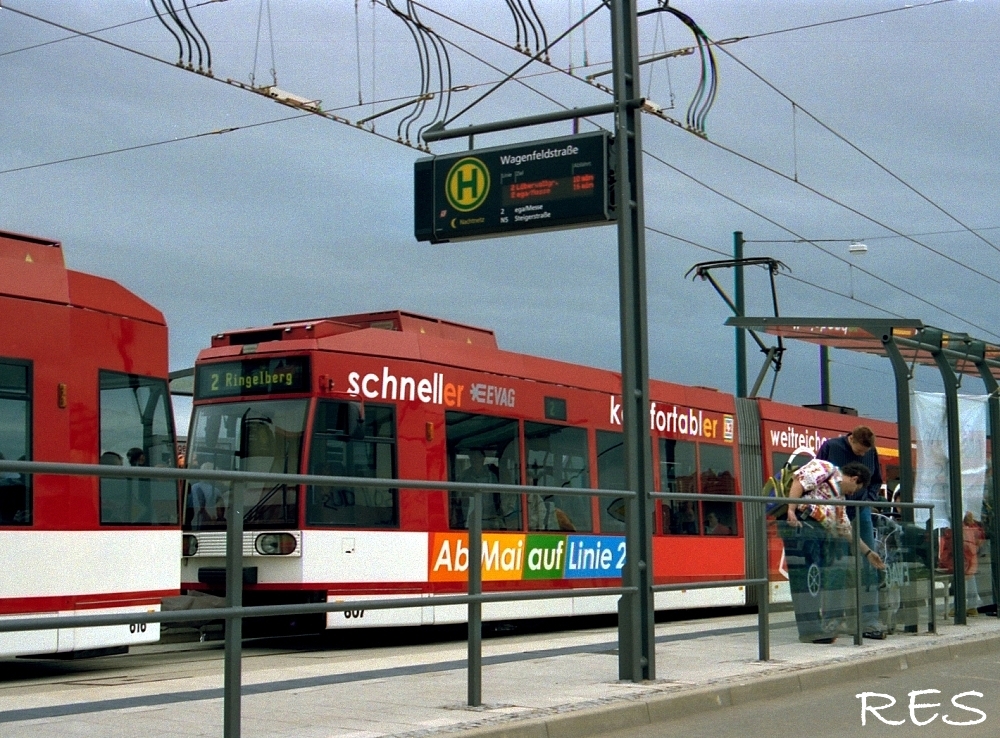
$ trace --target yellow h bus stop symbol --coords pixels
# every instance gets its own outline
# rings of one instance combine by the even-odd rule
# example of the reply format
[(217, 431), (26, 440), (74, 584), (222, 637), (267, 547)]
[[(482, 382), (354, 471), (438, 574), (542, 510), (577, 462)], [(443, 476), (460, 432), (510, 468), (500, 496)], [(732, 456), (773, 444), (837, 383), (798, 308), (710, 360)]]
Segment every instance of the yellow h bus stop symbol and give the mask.
[(445, 185), (448, 202), (452, 207), (461, 212), (469, 212), (481, 206), (489, 193), (490, 185), (490, 176), (488, 168), (480, 159), (473, 157), (465, 157), (456, 162), (451, 168), (447, 176)]

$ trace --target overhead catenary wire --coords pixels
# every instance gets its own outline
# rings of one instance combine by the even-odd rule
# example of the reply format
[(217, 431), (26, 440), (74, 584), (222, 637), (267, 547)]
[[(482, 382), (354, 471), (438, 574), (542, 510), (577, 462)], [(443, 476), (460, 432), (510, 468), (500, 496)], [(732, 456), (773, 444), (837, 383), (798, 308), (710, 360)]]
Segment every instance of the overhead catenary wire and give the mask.
[(409, 140), (409, 125), (420, 113), (428, 85), (428, 60), (426, 56), (426, 49), (412, 19), (405, 13), (397, 8), (392, 0), (385, 0), (385, 5), (392, 14), (403, 21), (414, 42), (417, 51), (420, 73), (420, 90), (416, 98), (416, 103), (413, 110), (409, 111), (397, 124), (397, 138), (401, 140)]
[[(61, 163), (65, 163), (143, 149), (215, 135), (223, 134), (245, 129), (307, 117), (312, 113), (302, 113), (297, 115), (251, 124), (226, 128), (185, 136), (173, 138), (165, 141), (150, 143), (103, 152), (73, 157), (37, 164), (23, 166), (1, 171), (0, 174), (4, 174)], [(688, 242), (701, 248), (706, 248), (692, 241)], [(710, 249), (716, 253), (725, 253), (721, 252)], [(679, 238), (669, 234), (673, 238)]]
[[(164, 61), (155, 57), (149, 56), (151, 55), (144, 54), (133, 49), (130, 49), (119, 44), (116, 44), (112, 42), (110, 42), (105, 39), (95, 38), (95, 40), (101, 41), (101, 42), (110, 44), (111, 45), (136, 54), (158, 61)], [(87, 35), (89, 34), (84, 34), (79, 32), (73, 31), (70, 29), (60, 26), (61, 27), (78, 35)], [(965, 320), (958, 317), (953, 314), (950, 315), (952, 315), (960, 320), (963, 320), (963, 322), (967, 322), (971, 325), (975, 325), (975, 324)], [(20, 12), (22, 15), (26, 15), (30, 17), (36, 17), (29, 14), (23, 13), (23, 11), (14, 11), (16, 12)], [(886, 280), (882, 280), (875, 275), (870, 275), (884, 282)], [(42, 20), (43, 22), (52, 23), (49, 21), (44, 21), (44, 19), (39, 19), (37, 20)], [(931, 303), (927, 302), (934, 307), (937, 308), (937, 306), (935, 306)], [(57, 26), (60, 24), (51, 24)], [(901, 236), (906, 234), (900, 234)], [(867, 270), (863, 270), (861, 271), (865, 271)], [(893, 286), (895, 285), (890, 285)], [(948, 311), (943, 311), (946, 312)]]
[[(894, 317), (904, 318), (904, 316), (877, 305), (847, 294), (839, 292), (824, 285), (813, 282), (786, 272), (781, 272), (777, 275), (819, 290), (871, 308)], [(708, 252), (729, 258), (733, 255), (729, 252), (707, 246), (686, 238), (647, 225), (646, 230), (684, 243)]]
[(197, 50), (198, 61), (197, 70), (203, 70), (203, 54), (199, 41), (187, 27), (174, 6), (172, 0), (160, 0), (163, 4), (165, 10), (183, 36), (187, 50), (187, 62), (186, 67), (190, 70), (195, 70), (194, 59), (194, 54)]
[[(501, 80), (457, 86), (453, 89), (469, 90), (484, 87), (498, 87), (508, 82), (513, 82), (565, 110), (571, 109), (570, 107), (543, 91), (531, 86), (524, 80), (528, 79), (567, 73), (567, 71), (552, 67), (539, 72), (512, 77), (498, 66), (471, 51), (464, 45), (451, 41), (445, 36), (438, 34), (442, 42), (447, 44), (456, 50), (492, 70), (504, 75)], [(475, 28), (422, 3), (414, 2), (420, 9), (450, 22), (458, 27), (477, 35), (512, 51), (520, 51), (499, 38)], [(585, 22), (589, 16), (600, 9), (599, 5), (594, 11), (584, 17), (580, 22), (573, 26), (585, 28)], [(385, 0), (372, 0), (372, 4), (385, 4)]]
[[(812, 29), (813, 28), (866, 19), (891, 13), (916, 10), (938, 5), (955, 2), (963, 2), (968, 0), (930, 0), (929, 2), (908, 4), (894, 8), (823, 21), (741, 36), (737, 36), (711, 41), (712, 46), (720, 46), (782, 34)], [(687, 47), (667, 53), (671, 56), (679, 56), (693, 53), (696, 47)], [(611, 63), (609, 60), (595, 61), (593, 66), (603, 66)], [(652, 59), (646, 61), (656, 60), (654, 54)]]
[(691, 17), (669, 5), (669, 0), (658, 0), (659, 4), (655, 8), (639, 12), (638, 17), (666, 12), (672, 14), (691, 30), (695, 37), (701, 65), (701, 71), (698, 85), (686, 112), (686, 128), (699, 135), (705, 136), (705, 122), (708, 113), (714, 103), (717, 92), (717, 67), (711, 41), (707, 35)]
[[(874, 218), (812, 187), (801, 182), (798, 177), (797, 166), (797, 153), (796, 157), (796, 170), (792, 177), (778, 170), (730, 148), (713, 141), (706, 139), (715, 146), (741, 158), (750, 163), (763, 168), (796, 184), (805, 188), (815, 194), (895, 234), (899, 237), (907, 238), (917, 245), (949, 261), (959, 267), (970, 271), (981, 277), (1000, 285), (1000, 281), (982, 271), (969, 266), (963, 262), (948, 255), (943, 252), (904, 234), (899, 230), (881, 222)], [(945, 209), (907, 183), (854, 144), (831, 129), (829, 130), (871, 161), (890, 174), (896, 179), (942, 212), (946, 213), (956, 222), (971, 232), (970, 228), (964, 223), (948, 213)], [(799, 105), (796, 101), (783, 93), (765, 80), (767, 84), (771, 86), (793, 106), (793, 122), (796, 111), (800, 110), (821, 124), (828, 128), (825, 124)], [(912, 7), (924, 7), (941, 4), (952, 0), (933, 0), (935, 1)], [(860, 18), (871, 17), (872, 13), (840, 20), (855, 20)], [(704, 111), (700, 116), (689, 122), (704, 123)], [(974, 234), (988, 244), (994, 246), (979, 234)], [(488, 34), (481, 34), (493, 40), (499, 42), (498, 40)], [(737, 58), (729, 52), (725, 51), (731, 58)], [(822, 24), (827, 24), (840, 21), (827, 21)], [(784, 33), (796, 29), (784, 29)], [(803, 27), (811, 27), (815, 24), (811, 24)], [(574, 24), (574, 28), (580, 24)], [(750, 69), (744, 64), (747, 69)]]
[[(805, 187), (816, 194), (840, 206), (845, 208), (866, 219), (896, 234), (900, 237), (906, 237), (906, 235), (895, 229), (894, 229), (859, 211), (851, 208), (845, 204), (830, 197), (819, 191), (802, 184), (803, 183), (798, 182), (784, 174), (759, 162), (726, 147), (721, 147), (719, 148), (724, 148), (728, 151), (747, 160), (748, 162), (764, 168), (790, 180), (801, 186)], [(958, 315), (939, 306), (934, 303), (919, 297), (910, 291), (900, 287), (889, 281), (873, 273), (868, 270), (859, 268), (859, 271), (900, 291), (915, 299), (917, 299), (923, 302), (929, 306), (941, 311), (967, 324), (975, 327), (980, 330), (986, 331), (992, 335), (997, 335), (971, 321), (965, 319)], [(992, 281), (997, 281), (988, 275), (978, 270), (972, 269), (966, 265), (943, 254), (922, 243), (913, 241), (918, 245), (938, 254), (964, 268), (967, 268), (985, 278)], [(827, 254), (836, 258), (846, 264), (850, 265), (850, 262), (849, 262), (830, 251), (821, 248), (817, 246), (822, 251)], [(773, 221), (774, 225), (778, 225), (789, 232), (793, 232), (788, 229)], [(743, 207), (748, 207), (734, 200), (732, 201)], [(644, 154), (651, 155), (648, 150), (644, 150)], [(703, 184), (699, 180), (695, 179), (699, 184)], [(930, 3), (931, 4), (940, 4), (940, 2)], [(795, 103), (797, 107), (802, 108), (796, 103)], [(711, 191), (718, 193), (716, 194), (721, 194), (714, 190)], [(794, 102), (789, 98), (790, 102)], [(803, 239), (807, 242), (809, 240)]]
[[(76, 33), (55, 39), (9, 50), (0, 53), (0, 57), (3, 57), (37, 49), (71, 40), (79, 37), (82, 34)], [(89, 33), (99, 33), (149, 21), (160, 16), (158, 13), (156, 15), (143, 17), (128, 21), (96, 29), (92, 29)], [(190, 7), (197, 8), (206, 5), (217, 3), (225, 2), (228, 0), (206, 0)], [(7, 5), (2, 7), (7, 10)], [(169, 26), (166, 27), (170, 30)]]
[[(405, 12), (394, 4), (393, 0), (385, 0), (385, 7), (394, 15), (404, 22), (414, 41), (420, 66), (420, 91), (415, 100), (413, 107), (397, 124), (397, 137), (407, 143), (411, 142), (411, 129), (422, 116), (427, 108), (427, 101), (436, 97), (437, 101), (436, 111), (431, 119), (417, 129), (417, 140), (424, 130), (441, 119), (442, 113), (446, 118), (450, 105), (450, 93), (452, 85), (451, 63), (445, 44), (438, 34), (420, 20), (417, 3), (408, 0)], [(436, 93), (431, 93), (431, 83), (435, 73), (435, 69), (439, 88)]]
[[(868, 270), (858, 267), (843, 257), (816, 244), (812, 244), (818, 249), (846, 265), (853, 266), (859, 271), (876, 280), (932, 308), (950, 316), (991, 336), (1000, 339), (1000, 335), (991, 330), (942, 307)], [(801, 235), (784, 225), (743, 203), (722, 192), (648, 151), (644, 151), (645, 155), (710, 191), (720, 197), (805, 242), (811, 243)]]
[[(3, 9), (39, 22), (112, 47), (136, 56), (167, 65), (175, 69), (182, 68), (173, 63), (156, 56), (98, 36), (91, 32), (81, 31), (59, 23), (7, 5), (2, 5)], [(356, 130), (362, 130), (381, 139), (415, 148), (411, 144), (367, 128), (359, 128), (350, 121), (329, 111), (322, 110), (317, 107), (308, 107), (309, 114), (327, 119), (350, 127)], [(258, 88), (252, 85), (247, 85), (236, 80), (201, 74), (203, 78), (212, 80), (229, 86), (263, 95), (282, 104), (302, 109), (302, 105), (290, 104), (280, 99), (265, 94)]]
[[(783, 179), (791, 182), (817, 196), (852, 213), (863, 219), (915, 244), (940, 257), (995, 284), (1000, 285), (1000, 280), (914, 238), (842, 201), (775, 168), (716, 141), (706, 139), (709, 144)], [(962, 224), (967, 232), (973, 232), (971, 228)]]
[(180, 37), (166, 21), (161, 14), (158, 6), (155, 0), (150, 0), (152, 6), (156, 17), (164, 27), (174, 38), (178, 47), (178, 66), (182, 65), (183, 63), (184, 46)]
[(201, 31), (191, 14), (187, 0), (183, 0), (185, 12), (191, 24), (195, 31), (201, 39), (205, 46), (206, 66), (208, 75), (212, 75), (212, 64), (211, 49), (206, 37)]
[[(720, 47), (721, 51), (777, 94), (793, 105), (812, 120), (892, 178), (950, 219), (970, 232), (1000, 254), (1000, 248), (979, 234), (975, 234), (969, 226), (952, 213), (910, 184), (859, 146), (851, 141), (806, 109), (726, 48)], [(900, 235), (896, 230), (890, 228), (889, 230)], [(937, 0), (943, 2), (948, 0)]]
[(446, 126), (466, 113), (513, 79), (533, 62), (540, 60), (542, 54), (547, 53), (551, 47), (557, 44), (604, 7), (603, 5), (598, 5), (593, 10), (571, 26), (543, 49), (537, 53), (485, 93), (457, 113), (442, 121), (442, 125)]
[(274, 48), (273, 33), (273, 28), (271, 15), (270, 0), (259, 0), (258, 15), (252, 69), (249, 76), (251, 86), (256, 87), (256, 76), (261, 33), (266, 4), (267, 29), (270, 42), (271, 62), (271, 73), (273, 85), (277, 86), (276, 60)]
[(225, 134), (312, 116), (310, 113), (301, 113), (295, 115), (254, 123), (228, 127), (164, 140), (99, 152), (6, 169), (0, 171), (0, 175), (4, 175), (34, 169), (97, 158), (187, 141), (195, 139)]

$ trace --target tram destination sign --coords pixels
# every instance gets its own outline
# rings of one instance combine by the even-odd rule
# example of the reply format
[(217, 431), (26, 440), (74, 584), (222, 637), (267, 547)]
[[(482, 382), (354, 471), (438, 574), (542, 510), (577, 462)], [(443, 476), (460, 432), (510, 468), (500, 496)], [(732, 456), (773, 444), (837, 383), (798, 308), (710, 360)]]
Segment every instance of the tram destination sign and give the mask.
[(613, 223), (614, 215), (610, 205), (608, 168), (610, 137), (606, 131), (486, 149), (475, 149), (453, 154), (425, 158), (415, 162), (415, 233), (417, 240), (436, 243)]

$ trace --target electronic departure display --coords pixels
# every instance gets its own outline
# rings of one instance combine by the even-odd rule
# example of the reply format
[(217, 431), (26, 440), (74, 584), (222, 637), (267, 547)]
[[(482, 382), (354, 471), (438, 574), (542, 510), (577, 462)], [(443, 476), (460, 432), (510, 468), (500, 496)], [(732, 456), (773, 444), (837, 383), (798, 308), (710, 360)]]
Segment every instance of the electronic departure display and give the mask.
[(610, 140), (608, 132), (593, 133), (488, 149), (476, 149), (460, 153), (423, 159), (415, 163), (415, 233), (417, 240), (435, 243), (571, 227), (608, 224), (615, 219), (610, 207), (608, 167)]
[(307, 356), (255, 359), (201, 365), (197, 367), (194, 395), (195, 399), (206, 399), (308, 392), (310, 388), (310, 362)]

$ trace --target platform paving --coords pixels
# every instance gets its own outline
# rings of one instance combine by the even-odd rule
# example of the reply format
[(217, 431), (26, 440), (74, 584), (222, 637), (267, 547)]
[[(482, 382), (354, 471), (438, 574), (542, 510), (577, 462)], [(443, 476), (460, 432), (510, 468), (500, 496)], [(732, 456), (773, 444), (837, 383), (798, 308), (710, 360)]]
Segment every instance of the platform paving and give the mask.
[[(994, 617), (971, 618), (967, 626), (939, 623), (939, 633), (902, 634), (857, 646), (845, 635), (832, 645), (799, 644), (789, 613), (775, 615), (771, 632), (771, 661), (757, 661), (756, 616), (748, 615), (657, 625), (657, 680), (640, 684), (619, 680), (615, 630), (592, 630), (484, 640), (483, 707), (466, 706), (465, 643), (449, 643), (410, 647), (393, 652), (380, 650), (282, 653), (245, 658), (243, 667), (242, 734), (248, 738), (413, 738), (441, 734), (499, 738), (577, 738), (832, 684), (897, 672), (921, 663), (959, 658), (964, 654), (1000, 649), (1000, 620)], [(217, 652), (181, 668), (126, 671), (34, 685), (5, 684), (0, 693), (0, 734), (5, 738), (166, 736), (172, 738), (222, 735), (221, 671)]]

